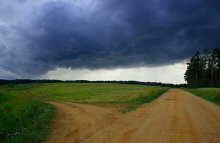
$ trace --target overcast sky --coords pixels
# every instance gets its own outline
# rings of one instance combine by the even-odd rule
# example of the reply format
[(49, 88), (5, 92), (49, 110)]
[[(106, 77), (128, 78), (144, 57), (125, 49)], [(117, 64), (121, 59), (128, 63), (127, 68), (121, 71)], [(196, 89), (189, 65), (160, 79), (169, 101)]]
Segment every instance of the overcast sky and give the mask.
[(176, 83), (184, 83), (183, 75), (186, 68), (185, 62), (198, 50), (206, 48), (212, 49), (220, 45), (220, 0), (186, 0), (182, 1), (174, 0), (39, 0), (35, 1), (31, 0), (0, 0), (0, 78), (13, 79), (17, 78), (50, 79), (60, 79), (71, 80), (78, 79), (101, 80), (129, 80), (156, 81)]

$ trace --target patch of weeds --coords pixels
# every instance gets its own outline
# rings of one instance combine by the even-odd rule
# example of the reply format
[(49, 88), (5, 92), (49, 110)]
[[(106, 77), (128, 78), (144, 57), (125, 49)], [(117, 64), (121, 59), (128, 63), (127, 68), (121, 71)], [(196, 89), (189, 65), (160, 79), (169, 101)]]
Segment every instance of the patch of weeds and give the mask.
[(150, 94), (151, 95), (146, 95), (142, 94), (137, 97), (131, 100), (135, 103), (138, 104), (140, 104), (147, 103), (152, 101), (157, 98), (161, 95), (167, 91), (165, 90), (157, 90), (159, 91), (155, 91)]
[(140, 106), (141, 104), (148, 103), (154, 100), (160, 96), (168, 90), (164, 89), (160, 89), (162, 90), (155, 91), (150, 94), (140, 94), (138, 97), (131, 99), (131, 103), (132, 103), (134, 104), (125, 107), (119, 110), (119, 111), (124, 113), (134, 110)]
[(129, 112), (133, 110), (134, 110), (140, 106), (138, 105), (129, 105), (129, 106), (121, 108), (119, 111), (123, 113)]

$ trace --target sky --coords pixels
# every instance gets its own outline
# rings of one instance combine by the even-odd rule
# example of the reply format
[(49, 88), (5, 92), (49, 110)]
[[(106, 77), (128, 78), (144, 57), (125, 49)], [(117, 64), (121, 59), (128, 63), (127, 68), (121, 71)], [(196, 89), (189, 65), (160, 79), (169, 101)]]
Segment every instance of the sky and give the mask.
[(79, 80), (79, 79), (92, 80), (131, 80), (173, 83), (185, 83), (184, 78), (184, 73), (186, 69), (186, 63), (197, 50), (201, 51), (205, 48), (212, 49), (220, 45), (220, 0), (186, 0), (182, 1), (172, 0), (70, 0), (0, 0), (0, 78), (5, 79), (23, 79), (21, 78), (42, 79)]

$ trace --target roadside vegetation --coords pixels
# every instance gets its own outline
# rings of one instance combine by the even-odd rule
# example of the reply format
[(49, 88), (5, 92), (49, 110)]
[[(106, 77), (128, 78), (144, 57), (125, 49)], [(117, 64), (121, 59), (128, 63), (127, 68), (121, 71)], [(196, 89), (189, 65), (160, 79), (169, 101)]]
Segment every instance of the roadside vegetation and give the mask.
[(46, 138), (49, 134), (50, 130), (49, 125), (49, 121), (52, 119), (54, 110), (52, 106), (48, 104), (39, 101), (35, 99), (23, 96), (15, 96), (4, 93), (0, 93), (0, 142), (3, 143), (26, 143), (24, 142), (32, 143), (36, 143), (40, 142)]
[(195, 95), (199, 96), (207, 100), (215, 103), (219, 105), (220, 105), (220, 88), (196, 88), (194, 89), (185, 89), (188, 91), (194, 94)]
[(134, 97), (131, 101), (132, 104), (131, 104), (120, 109), (121, 112), (128, 112), (135, 109), (141, 105), (145, 103), (148, 103), (152, 101), (160, 96), (168, 90), (166, 89), (158, 89), (158, 90), (153, 92), (149, 94), (141, 94), (135, 98)]

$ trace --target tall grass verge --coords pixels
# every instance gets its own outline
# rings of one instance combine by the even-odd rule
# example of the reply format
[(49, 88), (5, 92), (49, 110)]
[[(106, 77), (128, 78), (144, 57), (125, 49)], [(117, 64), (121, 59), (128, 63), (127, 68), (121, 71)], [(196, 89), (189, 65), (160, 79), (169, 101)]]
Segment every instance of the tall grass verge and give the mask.
[(141, 105), (145, 103), (148, 103), (154, 100), (159, 97), (167, 91), (169, 89), (159, 89), (156, 91), (154, 91), (150, 94), (141, 94), (135, 98), (133, 98), (130, 102), (134, 104), (131, 104), (131, 105), (121, 109), (120, 111), (123, 112), (128, 112), (137, 108)]
[(50, 130), (49, 123), (50, 121), (53, 117), (54, 110), (52, 106), (46, 103), (41, 102), (35, 99), (30, 98), (21, 96), (18, 96), (8, 95), (0, 93), (0, 142), (3, 143), (38, 143), (46, 139), (49, 134)]
[(137, 97), (133, 99), (132, 98), (132, 102), (136, 103), (137, 104), (141, 104), (150, 102), (157, 98), (167, 91), (168, 90), (162, 89), (160, 89), (160, 90), (152, 92), (150, 95), (141, 94)]
[(184, 89), (194, 94), (195, 95), (196, 95), (203, 98), (216, 104), (220, 105), (220, 88), (199, 88), (195, 89)]

